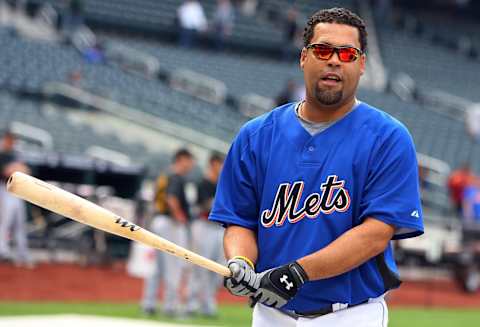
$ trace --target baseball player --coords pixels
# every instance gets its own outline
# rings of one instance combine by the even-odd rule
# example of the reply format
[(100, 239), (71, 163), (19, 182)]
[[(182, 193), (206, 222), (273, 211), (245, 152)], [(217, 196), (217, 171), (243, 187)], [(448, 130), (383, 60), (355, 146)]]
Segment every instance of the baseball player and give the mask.
[(364, 21), (344, 7), (317, 11), (308, 21), (304, 34), (304, 47), (301, 52), (300, 66), (304, 74), (306, 96), (303, 102), (285, 104), (247, 123), (235, 138), (224, 163), (210, 219), (224, 224), (224, 250), (233, 277), (224, 279), (225, 286), (232, 294), (250, 297), (254, 305), (252, 326), (387, 326), (388, 314), (383, 295), (401, 284), (389, 240), (418, 236), (423, 233), (422, 211), (419, 196), (418, 173), (415, 149), (410, 134), (400, 122), (378, 109), (356, 99), (356, 90), (366, 62), (367, 35)]
[[(8, 193), (5, 187), (5, 183), (8, 178), (13, 172), (17, 171), (29, 173), (29, 168), (23, 163), (17, 160), (14, 148), (16, 140), (15, 136), (8, 130), (3, 136), (1, 141), (0, 156), (0, 256), (0, 261), (5, 260), (12, 260), (18, 265), (23, 265), (29, 268), (33, 268), (33, 261), (28, 247), (27, 230), (27, 209), (24, 201)], [(10, 245), (10, 233), (15, 240), (17, 251), (13, 252)]]
[[(186, 149), (180, 149), (175, 153), (169, 174), (161, 174), (157, 180), (155, 199), (155, 205), (156, 213), (151, 228), (157, 234), (183, 247), (187, 247), (188, 239), (188, 226), (191, 216), (189, 204), (187, 200), (185, 192), (186, 182), (186, 177), (194, 167), (194, 158), (190, 151)], [(142, 309), (147, 315), (151, 315), (155, 314), (158, 288), (161, 276), (163, 279), (165, 288), (163, 306), (163, 313), (169, 316), (181, 316), (180, 285), (181, 279), (185, 269), (185, 263), (172, 256), (160, 251), (156, 251), (156, 264), (154, 273), (145, 280), (142, 304)]]
[[(219, 153), (211, 153), (205, 175), (197, 185), (197, 190), (198, 194), (197, 203), (199, 211), (198, 217), (194, 219), (191, 225), (192, 245), (193, 251), (201, 255), (217, 262), (224, 262), (222, 247), (223, 232), (222, 227), (217, 224), (208, 221), (208, 216), (211, 210), (212, 203), (215, 196), (216, 187), (219, 175), (223, 164), (224, 156)], [(190, 292), (187, 305), (187, 313), (192, 314), (200, 313), (202, 315), (209, 317), (213, 317), (217, 315), (217, 307), (216, 294), (221, 285), (221, 279), (218, 274), (202, 268), (198, 266), (192, 266), (188, 289)], [(203, 287), (208, 284), (210, 287)]]

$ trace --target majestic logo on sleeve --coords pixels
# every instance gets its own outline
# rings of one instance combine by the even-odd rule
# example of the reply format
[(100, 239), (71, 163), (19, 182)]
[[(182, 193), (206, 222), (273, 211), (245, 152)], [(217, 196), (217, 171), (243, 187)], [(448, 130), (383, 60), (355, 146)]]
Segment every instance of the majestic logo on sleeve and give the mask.
[(350, 196), (347, 189), (344, 188), (345, 182), (344, 180), (337, 181), (338, 176), (334, 175), (330, 175), (325, 183), (322, 183), (320, 187), (321, 193), (311, 193), (305, 200), (301, 208), (298, 207), (304, 187), (304, 182), (300, 181), (294, 182), (293, 185), (289, 183), (284, 183), (280, 184), (276, 194), (272, 208), (263, 211), (261, 215), (261, 222), (264, 227), (282, 226), (287, 218), (290, 223), (296, 223), (305, 217), (314, 218), (321, 212), (325, 214), (330, 214), (335, 211), (340, 212), (346, 212), (350, 206)]

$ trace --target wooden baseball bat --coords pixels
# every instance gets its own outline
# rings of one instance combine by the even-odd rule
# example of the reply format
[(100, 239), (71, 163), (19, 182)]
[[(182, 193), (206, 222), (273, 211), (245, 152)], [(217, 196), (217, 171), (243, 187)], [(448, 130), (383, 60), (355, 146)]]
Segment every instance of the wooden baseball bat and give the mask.
[(217, 273), (228, 278), (232, 274), (228, 268), (216, 262), (206, 258), (173, 243), (151, 232), (140, 227), (104, 208), (62, 189), (26, 174), (19, 172), (15, 172), (9, 178), (7, 182), (7, 190), (11, 193), (27, 201), (61, 215), (101, 230), (142, 243), (181, 258)]

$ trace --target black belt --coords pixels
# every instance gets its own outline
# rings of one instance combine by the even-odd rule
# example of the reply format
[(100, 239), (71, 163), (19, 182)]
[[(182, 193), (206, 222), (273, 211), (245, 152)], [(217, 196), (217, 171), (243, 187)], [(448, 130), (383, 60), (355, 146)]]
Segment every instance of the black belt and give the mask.
[(295, 319), (302, 318), (314, 318), (335, 312), (344, 309), (353, 307), (364, 304), (368, 302), (368, 300), (355, 304), (349, 304), (345, 306), (341, 306), (340, 308), (334, 308), (334, 305), (331, 305), (328, 307), (323, 308), (318, 310), (306, 312), (300, 312), (288, 310), (285, 310), (279, 309), (280, 312), (285, 314)]

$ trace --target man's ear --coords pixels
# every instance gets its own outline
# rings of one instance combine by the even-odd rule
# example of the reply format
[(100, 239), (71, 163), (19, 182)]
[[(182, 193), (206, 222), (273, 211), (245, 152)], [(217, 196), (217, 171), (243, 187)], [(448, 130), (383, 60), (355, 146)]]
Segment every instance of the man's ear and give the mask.
[(360, 75), (363, 75), (365, 71), (366, 67), (366, 61), (367, 59), (365, 54), (362, 54), (360, 60)]
[(300, 59), (300, 66), (302, 70), (304, 69), (304, 65), (307, 57), (307, 49), (304, 47), (301, 52)]

